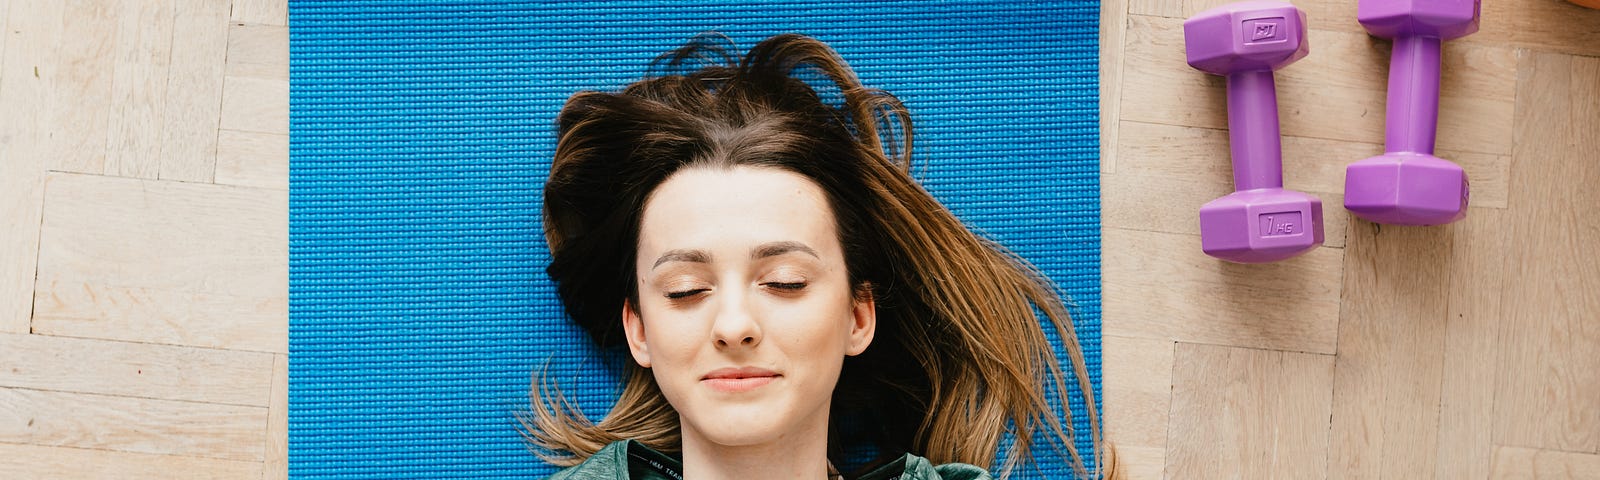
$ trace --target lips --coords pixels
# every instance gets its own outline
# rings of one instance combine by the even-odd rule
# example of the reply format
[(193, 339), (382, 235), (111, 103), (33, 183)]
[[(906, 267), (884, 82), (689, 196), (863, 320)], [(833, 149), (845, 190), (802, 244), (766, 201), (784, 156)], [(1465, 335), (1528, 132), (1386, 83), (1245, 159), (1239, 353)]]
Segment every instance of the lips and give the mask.
[(701, 382), (715, 390), (730, 393), (738, 393), (753, 390), (772, 382), (782, 375), (769, 370), (753, 367), (741, 367), (739, 368), (726, 368), (715, 370), (702, 377)]

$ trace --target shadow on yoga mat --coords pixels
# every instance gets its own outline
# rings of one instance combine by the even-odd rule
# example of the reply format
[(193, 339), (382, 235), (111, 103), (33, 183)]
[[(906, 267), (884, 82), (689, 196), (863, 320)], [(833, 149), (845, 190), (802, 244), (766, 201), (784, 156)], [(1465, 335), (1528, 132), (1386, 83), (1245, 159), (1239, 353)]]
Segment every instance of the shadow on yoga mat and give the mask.
[[(544, 269), (550, 259), (542, 237), (540, 192), (555, 145), (554, 117), (567, 97), (580, 90), (615, 91), (644, 75), (651, 59), (702, 32), (718, 31), (734, 39), (737, 53), (774, 34), (799, 31), (833, 45), (867, 85), (894, 92), (909, 107), (916, 125), (915, 177), (971, 227), (1034, 263), (1067, 294), (1098, 399), (1100, 375), (1097, 4), (1090, 2), (699, 2), (691, 6), (669, 1), (578, 2), (291, 0), (290, 393), (290, 474), (295, 478), (531, 478), (554, 472), (525, 449), (514, 414), (526, 410), (531, 373), (541, 366), (592, 419), (604, 416), (618, 390), (621, 355), (599, 352), (565, 316)], [(1017, 471), (1013, 478), (1070, 478), (1067, 459), (1041, 447), (1036, 464)], [(1079, 452), (1092, 453), (1083, 398), (1070, 401)]]

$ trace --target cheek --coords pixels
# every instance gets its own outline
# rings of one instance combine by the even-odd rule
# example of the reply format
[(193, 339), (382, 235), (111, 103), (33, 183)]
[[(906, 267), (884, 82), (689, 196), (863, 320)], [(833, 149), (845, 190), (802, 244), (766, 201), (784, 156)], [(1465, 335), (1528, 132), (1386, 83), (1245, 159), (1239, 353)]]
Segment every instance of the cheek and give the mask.
[(797, 355), (818, 355), (822, 354), (843, 356), (848, 344), (852, 315), (851, 305), (848, 297), (819, 297), (785, 306), (772, 312), (766, 333), (767, 340), (784, 346), (787, 354), (794, 360), (803, 360)]
[(705, 333), (696, 331), (701, 328), (696, 319), (687, 317), (681, 312), (654, 312), (647, 308), (641, 312), (652, 364), (650, 372), (669, 404), (682, 408), (690, 404), (690, 393), (697, 381), (695, 377), (697, 349)]
[(653, 363), (671, 365), (683, 363), (684, 359), (693, 354), (693, 349), (704, 335), (702, 321), (693, 315), (668, 310), (654, 312), (646, 311), (641, 313), (645, 332)]

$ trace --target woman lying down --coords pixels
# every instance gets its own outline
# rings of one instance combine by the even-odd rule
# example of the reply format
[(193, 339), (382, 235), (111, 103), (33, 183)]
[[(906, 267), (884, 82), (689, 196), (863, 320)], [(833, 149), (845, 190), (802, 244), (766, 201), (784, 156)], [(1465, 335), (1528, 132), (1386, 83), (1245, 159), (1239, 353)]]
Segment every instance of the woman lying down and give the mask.
[[(1088, 401), (1093, 444), (1102, 445), (1087, 370), (1062, 300), (1037, 270), (999, 246), (977, 236), (909, 176), (912, 130), (908, 112), (893, 95), (864, 86), (831, 47), (807, 36), (781, 35), (765, 40), (736, 60), (701, 39), (663, 57), (667, 65), (690, 72), (639, 79), (619, 93), (581, 92), (571, 97), (558, 116), (559, 140), (545, 194), (544, 219), (553, 260), (548, 269), (568, 313), (602, 347), (625, 345), (629, 354), (621, 396), (606, 418), (594, 424), (536, 379), (526, 435), (547, 461), (569, 467), (553, 479), (986, 479), (1003, 437), (1010, 433), (1016, 441), (1003, 461), (1002, 476), (1025, 460), (1037, 432), (1068, 453), (1080, 478), (1091, 478), (1074, 446), (1070, 419), (1059, 419), (1050, 397), (1066, 406), (1069, 389), (1035, 309), (1064, 341), (1079, 391)], [(849, 448), (876, 452), (876, 459), (845, 475), (837, 471)], [(809, 73), (841, 97), (843, 106), (831, 106), (801, 77)]]

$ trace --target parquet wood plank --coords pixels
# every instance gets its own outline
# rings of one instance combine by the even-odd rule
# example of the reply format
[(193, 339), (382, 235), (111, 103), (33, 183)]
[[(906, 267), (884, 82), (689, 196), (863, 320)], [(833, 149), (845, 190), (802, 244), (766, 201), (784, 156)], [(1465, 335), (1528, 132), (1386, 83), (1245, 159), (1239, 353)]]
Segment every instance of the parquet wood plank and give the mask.
[(227, 480), (258, 477), (262, 465), (258, 462), (124, 452), (108, 450), (32, 445), (0, 442), (0, 458), (26, 460), (22, 461), (0, 461), (0, 477), (18, 479), (43, 480), (68, 480), (110, 478), (173, 478), (177, 474), (186, 479), (206, 479)]
[(266, 445), (264, 462), (262, 480), (288, 480), (288, 379), (289, 373), (288, 354), (275, 354), (272, 370), (272, 392), (267, 414)]
[(118, 23), (113, 50), (112, 104), (107, 129), (107, 145), (104, 173), (108, 175), (152, 179), (158, 178), (165, 121), (175, 15), (175, 0), (123, 0), (117, 13)]
[(231, 20), (237, 23), (287, 26), (288, 9), (287, 0), (234, 0)]
[(1242, 347), (1329, 354), (1334, 353), (1340, 306), (1339, 301), (1342, 249), (1320, 248), (1290, 260), (1271, 264), (1244, 265), (1225, 262), (1203, 254), (1198, 236), (1107, 228), (1103, 240), (1108, 247), (1103, 258), (1104, 316), (1109, 319), (1103, 326), (1103, 334)]
[(9, 5), (4, 32), (0, 32), (6, 38), (4, 58), (0, 58), (0, 104), (6, 112), (0, 118), (0, 173), (0, 252), (6, 252), (0, 259), (0, 332), (25, 333), (29, 331), (40, 222), (42, 212), (44, 171), (48, 168), (52, 86), (50, 82), (55, 63), (54, 51), (59, 41), (63, 5), (57, 2), (23, 1)]
[(1309, 479), (1325, 477), (1333, 364), (1333, 356), (1180, 343), (1176, 347), (1172, 380), (1172, 395), (1166, 472), (1169, 478), (1244, 478)]
[(1600, 58), (1534, 52), (1524, 58), (1520, 71), (1517, 124), (1517, 147), (1513, 161), (1507, 247), (1505, 254), (1507, 282), (1501, 300), (1506, 319), (1501, 325), (1493, 436), (1496, 444), (1592, 453), (1600, 449), (1600, 320), (1600, 263), (1590, 257), (1600, 249), (1600, 220), (1589, 211), (1600, 202), (1600, 142), (1594, 126), (1600, 125)]
[(1541, 450), (1521, 447), (1507, 447), (1503, 446), (1494, 448), (1492, 480), (1600, 480), (1600, 455)]
[(170, 94), (166, 95), (158, 170), (159, 179), (211, 183), (216, 166), (217, 140), (221, 95), (228, 41), (229, 0), (177, 0), (167, 85)]
[(1449, 261), (1452, 254), (1453, 231), (1445, 228), (1385, 226), (1355, 220), (1347, 240), (1344, 261), (1343, 309), (1340, 316), (1328, 472), (1329, 479), (1406, 478), (1429, 478), (1436, 473), (1440, 394), (1447, 322)]
[(289, 186), (288, 179), (289, 163), (288, 159), (289, 135), (227, 130), (221, 130), (218, 137), (216, 167), (214, 182), (220, 184), (287, 190)]
[(1501, 310), (1500, 297), (1505, 288), (1506, 212), (1489, 209), (1473, 208), (1465, 219), (1450, 226), (1454, 242), (1449, 263), (1449, 292), (1443, 377), (1441, 387), (1436, 479), (1486, 479), (1493, 454), (1492, 433), (1492, 417), (1496, 369), (1487, 367), (1498, 362), (1497, 347), (1499, 331), (1506, 317)]
[(263, 429), (267, 414), (266, 408), (35, 390), (5, 387), (0, 389), (0, 442), (47, 446), (70, 447), (163, 455), (176, 455), (252, 462), (259, 466), (263, 458)]
[(51, 174), (48, 182), (36, 288), (34, 331), (43, 334), (282, 353), (287, 350), (287, 191), (72, 174)]
[(0, 387), (15, 387), (45, 390), (263, 407), (267, 406), (273, 354), (264, 353), (60, 337), (32, 334), (0, 333)]
[(99, 174), (104, 172), (108, 145), (108, 130), (114, 103), (112, 99), (118, 19), (123, 4), (117, 0), (70, 0), (63, 3), (65, 11), (63, 16), (72, 21), (63, 21), (59, 46), (54, 53), (57, 63), (51, 83), (53, 92), (51, 125), (69, 125), (73, 128), (56, 128), (52, 130), (49, 170)]

